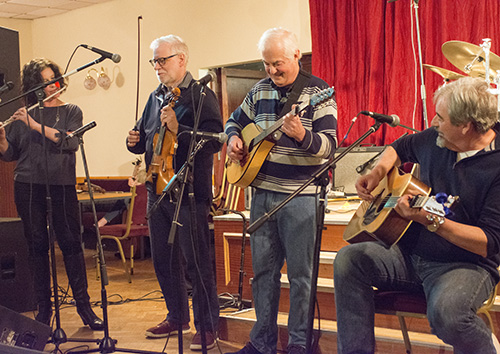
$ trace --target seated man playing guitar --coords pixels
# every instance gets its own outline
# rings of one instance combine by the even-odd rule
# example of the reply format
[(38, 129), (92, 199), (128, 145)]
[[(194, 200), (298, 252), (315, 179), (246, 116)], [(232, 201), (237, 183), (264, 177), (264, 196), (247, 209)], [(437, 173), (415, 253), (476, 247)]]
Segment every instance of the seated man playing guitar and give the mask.
[(466, 77), (442, 87), (434, 95), (436, 113), (430, 129), (396, 140), (384, 153), (375, 168), (357, 181), (356, 188), (360, 197), (368, 201), (373, 199), (372, 192), (391, 169), (403, 162), (420, 163), (420, 180), (432, 189), (431, 195), (441, 192), (461, 197), (452, 214), (443, 217), (434, 215), (425, 210), (410, 207), (411, 194), (401, 195), (394, 209), (400, 216), (413, 222), (399, 241), (390, 247), (381, 242), (362, 242), (349, 245), (339, 250), (334, 263), (335, 296), (338, 326), (338, 353), (373, 353), (375, 349), (373, 287), (383, 290), (400, 290), (425, 293), (427, 301), (427, 316), (433, 332), (443, 341), (453, 346), (455, 353), (495, 353), (495, 337), (475, 312), (490, 295), (499, 279), (498, 269), (500, 258), (500, 157), (497, 116), (497, 99), (488, 91), (489, 85), (483, 80)]

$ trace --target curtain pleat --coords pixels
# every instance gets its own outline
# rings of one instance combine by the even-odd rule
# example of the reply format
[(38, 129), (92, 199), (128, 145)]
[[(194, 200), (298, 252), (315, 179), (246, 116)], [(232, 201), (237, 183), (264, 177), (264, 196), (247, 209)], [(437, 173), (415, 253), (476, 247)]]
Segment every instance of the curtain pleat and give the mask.
[[(417, 13), (419, 21), (423, 62), (459, 73), (465, 74), (444, 57), (441, 47), (447, 41), (458, 40), (479, 46), (484, 38), (491, 38), (491, 52), (500, 56), (500, 0), (419, 0), (400, 0), (390, 3), (380, 0), (310, 0), (312, 48), (312, 72), (335, 87), (338, 110), (338, 130), (339, 141), (344, 136), (354, 117), (362, 110), (398, 115), (402, 124), (422, 131), (426, 126), (423, 117), (422, 87), (419, 64), (416, 19)], [(428, 126), (434, 117), (433, 93), (444, 82), (439, 74), (423, 69), (425, 88)], [(401, 127), (393, 128), (383, 124), (380, 130), (366, 139), (365, 144), (384, 145), (390, 143), (408, 131)], [(350, 144), (366, 131), (374, 123), (370, 117), (359, 116), (343, 146)]]

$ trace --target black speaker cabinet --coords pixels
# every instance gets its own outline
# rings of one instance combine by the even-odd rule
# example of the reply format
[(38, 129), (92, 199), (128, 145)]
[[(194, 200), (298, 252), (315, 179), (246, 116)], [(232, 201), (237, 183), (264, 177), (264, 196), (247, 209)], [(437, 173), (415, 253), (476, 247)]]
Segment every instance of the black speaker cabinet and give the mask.
[(4, 306), (18, 312), (24, 312), (31, 311), (36, 309), (33, 287), (33, 283), (28, 260), (28, 251), (26, 241), (24, 235), (21, 219), (17, 218), (0, 218), (0, 305)]
[(45, 352), (41, 351), (23, 348), (15, 346), (11, 346), (0, 343), (0, 353), (5, 354), (42, 354)]
[(0, 353), (38, 353), (43, 351), (51, 332), (51, 327), (36, 321), (0, 305)]
[[(0, 105), (6, 102), (10, 99), (20, 94), (20, 74), (19, 39), (19, 35), (17, 31), (8, 28), (0, 27), (0, 41), (2, 49), (0, 52), (0, 88), (10, 82), (15, 86), (10, 90), (2, 90), (0, 93)], [(17, 101), (6, 105), (0, 108), (0, 121), (4, 121), (8, 118), (21, 106), (21, 102)]]
[[(8, 28), (0, 27), (0, 87), (5, 88), (7, 83), (12, 82), (14, 86), (12, 90), (0, 90), (0, 105), (7, 103), (9, 100), (17, 96), (20, 92), (20, 68), (19, 45), (19, 35), (17, 31)], [(14, 163), (0, 162), (0, 217), (12, 217), (17, 216), (14, 200), (13, 179)], [(0, 107), (0, 121), (5, 121), (23, 104), (18, 100)]]

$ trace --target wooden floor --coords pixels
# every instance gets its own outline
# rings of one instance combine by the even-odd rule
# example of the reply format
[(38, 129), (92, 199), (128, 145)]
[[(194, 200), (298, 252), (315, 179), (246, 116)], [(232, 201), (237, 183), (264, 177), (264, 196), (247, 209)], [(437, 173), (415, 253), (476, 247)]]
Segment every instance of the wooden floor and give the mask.
[[(135, 261), (132, 283), (128, 283), (121, 261), (114, 256), (114, 252), (105, 252), (106, 268), (108, 273), (109, 283), (106, 287), (108, 302), (109, 335), (112, 339), (117, 340), (117, 353), (119, 348), (125, 348), (127, 353), (134, 349), (144, 351), (174, 353), (179, 353), (177, 335), (168, 339), (146, 339), (145, 330), (161, 322), (166, 316), (165, 304), (162, 298), (150, 258)], [(63, 305), (60, 311), (61, 327), (69, 341), (60, 345), (61, 352), (65, 353), (69, 350), (78, 346), (76, 350), (97, 349), (99, 345), (92, 343), (72, 342), (78, 339), (103, 339), (103, 331), (93, 331), (83, 324), (73, 305)], [(85, 254), (90, 296), (93, 303), (101, 300), (101, 281), (96, 279), (96, 264), (94, 258), (95, 251), (86, 250)], [(237, 351), (242, 345), (223, 341), (219, 341), (216, 347), (208, 351), (210, 354)], [(68, 284), (60, 252), (57, 251), (58, 282), (60, 287), (67, 288)], [(195, 332), (191, 317), (191, 333), (183, 336), (183, 352), (192, 353), (189, 347), (191, 339)], [(45, 348), (45, 352), (54, 352), (55, 346), (49, 343)], [(102, 309), (94, 306), (94, 310), (102, 319)], [(33, 318), (34, 313), (25, 313), (24, 315)]]

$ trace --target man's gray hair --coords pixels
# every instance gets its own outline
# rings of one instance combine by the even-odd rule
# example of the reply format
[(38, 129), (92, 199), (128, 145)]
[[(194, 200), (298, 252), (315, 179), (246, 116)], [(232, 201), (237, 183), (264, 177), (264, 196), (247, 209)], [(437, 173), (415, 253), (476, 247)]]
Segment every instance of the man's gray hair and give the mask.
[(285, 56), (290, 59), (293, 59), (295, 54), (298, 49), (300, 54), (300, 52), (297, 38), (295, 34), (285, 29), (280, 27), (269, 29), (262, 35), (258, 43), (258, 48), (261, 53), (266, 49), (268, 45), (276, 45), (276, 43), (280, 43), (284, 50)]
[(483, 134), (493, 127), (498, 120), (498, 104), (497, 97), (489, 92), (490, 87), (483, 79), (468, 77), (464, 77), (443, 86), (434, 93), (434, 102), (443, 99), (447, 100), (448, 108), (448, 113), (450, 117), (450, 122), (454, 125), (459, 125), (471, 122), (479, 133)]
[(184, 54), (186, 63), (187, 64), (189, 57), (189, 51), (188, 47), (184, 41), (178, 36), (170, 34), (172, 35), (163, 36), (156, 39), (151, 42), (150, 48), (153, 50), (157, 49), (162, 43), (166, 43), (170, 45), (175, 53), (180, 53)]

